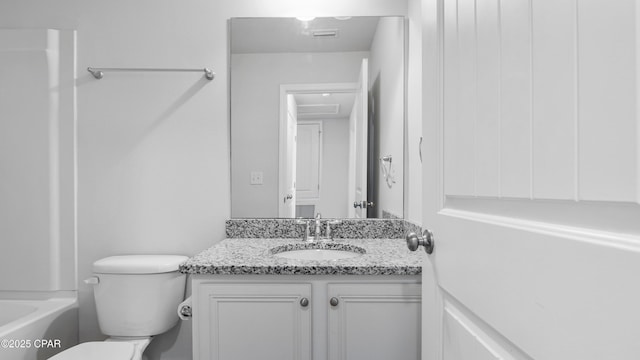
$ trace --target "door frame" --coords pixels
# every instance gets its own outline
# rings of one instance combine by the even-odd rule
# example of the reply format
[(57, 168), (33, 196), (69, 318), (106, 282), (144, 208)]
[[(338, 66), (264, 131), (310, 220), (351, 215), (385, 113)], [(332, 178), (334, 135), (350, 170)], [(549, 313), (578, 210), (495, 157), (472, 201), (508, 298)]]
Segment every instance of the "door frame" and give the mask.
[(292, 94), (304, 94), (321, 92), (348, 93), (357, 91), (357, 83), (307, 83), (305, 84), (281, 84), (279, 95), (280, 108), (279, 121), (279, 141), (278, 139), (279, 149), (278, 176), (278, 188), (279, 194), (278, 199), (284, 199), (287, 193), (286, 185), (282, 181), (286, 176), (286, 169), (283, 165), (286, 161), (287, 149), (284, 140), (286, 132), (287, 120), (287, 95)]
[[(422, 135), (424, 140), (421, 145), (422, 163), (422, 222), (423, 228), (430, 228), (429, 224), (436, 221), (437, 214), (444, 205), (444, 198), (440, 195), (444, 186), (444, 166), (441, 160), (443, 152), (444, 106), (444, 21), (443, 0), (421, 0), (422, 53)], [(425, 254), (422, 267), (422, 360), (431, 360), (442, 359), (443, 355), (442, 341), (443, 331), (442, 295), (437, 285), (437, 274), (433, 256)]]

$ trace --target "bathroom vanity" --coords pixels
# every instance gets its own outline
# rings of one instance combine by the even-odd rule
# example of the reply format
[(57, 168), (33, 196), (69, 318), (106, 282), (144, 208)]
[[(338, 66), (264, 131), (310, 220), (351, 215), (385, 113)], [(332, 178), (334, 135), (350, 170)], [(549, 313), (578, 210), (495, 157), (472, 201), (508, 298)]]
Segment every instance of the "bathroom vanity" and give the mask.
[(365, 253), (350, 258), (335, 260), (308, 260), (277, 257), (273, 250), (289, 246), (299, 246), (302, 240), (289, 238), (229, 238), (195, 256), (181, 266), (181, 272), (191, 274), (192, 283), (194, 359), (316, 359), (420, 359), (421, 255), (408, 250), (403, 239), (338, 239), (328, 242), (331, 246), (364, 249)]

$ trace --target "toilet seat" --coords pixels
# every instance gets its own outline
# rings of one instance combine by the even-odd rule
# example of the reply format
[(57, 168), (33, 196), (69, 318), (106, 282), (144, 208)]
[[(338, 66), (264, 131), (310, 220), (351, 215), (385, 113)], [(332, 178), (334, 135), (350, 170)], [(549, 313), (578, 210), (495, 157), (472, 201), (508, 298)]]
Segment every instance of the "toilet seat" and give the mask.
[(134, 354), (135, 346), (133, 343), (125, 342), (85, 342), (70, 348), (50, 358), (49, 360), (85, 360), (89, 359), (94, 360), (131, 360)]

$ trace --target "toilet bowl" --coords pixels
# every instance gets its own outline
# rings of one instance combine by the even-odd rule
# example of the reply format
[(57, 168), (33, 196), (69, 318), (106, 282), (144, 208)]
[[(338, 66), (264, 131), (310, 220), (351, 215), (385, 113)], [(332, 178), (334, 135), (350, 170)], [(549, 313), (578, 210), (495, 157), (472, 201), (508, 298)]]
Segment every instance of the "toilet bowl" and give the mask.
[(110, 336), (107, 340), (81, 343), (50, 358), (50, 360), (140, 360), (144, 351), (156, 335), (164, 333), (176, 325), (179, 320), (176, 309), (184, 297), (186, 275), (179, 273), (178, 268), (181, 263), (187, 260), (187, 256), (169, 255), (126, 255), (122, 256), (113, 256), (96, 261), (93, 265), (94, 276), (86, 280), (86, 283), (93, 284), (99, 325), (103, 334)]

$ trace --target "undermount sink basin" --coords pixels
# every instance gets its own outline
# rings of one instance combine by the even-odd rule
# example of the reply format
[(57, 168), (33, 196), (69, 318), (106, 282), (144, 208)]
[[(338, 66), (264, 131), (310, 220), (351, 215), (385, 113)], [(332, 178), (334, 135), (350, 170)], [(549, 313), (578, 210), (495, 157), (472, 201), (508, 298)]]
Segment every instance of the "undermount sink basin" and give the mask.
[(295, 250), (274, 254), (274, 256), (282, 258), (304, 260), (333, 260), (346, 259), (356, 257), (362, 255), (354, 252), (339, 250), (315, 249), (306, 249), (304, 250)]
[(363, 248), (347, 244), (331, 243), (293, 243), (272, 248), (270, 252), (276, 257), (288, 259), (321, 261), (349, 259), (360, 256), (367, 252)]

